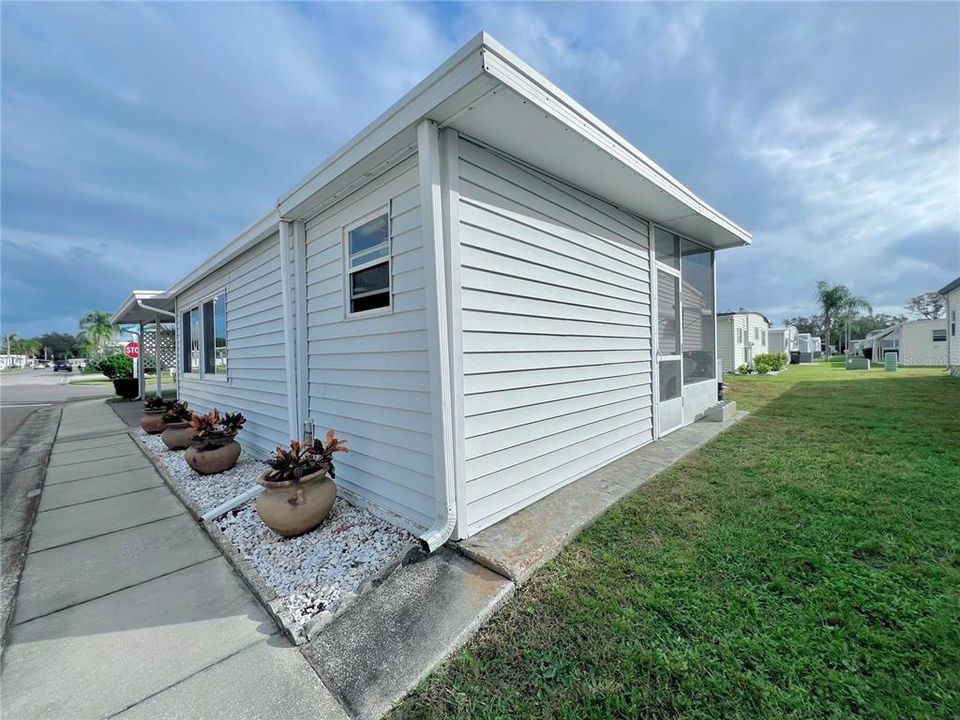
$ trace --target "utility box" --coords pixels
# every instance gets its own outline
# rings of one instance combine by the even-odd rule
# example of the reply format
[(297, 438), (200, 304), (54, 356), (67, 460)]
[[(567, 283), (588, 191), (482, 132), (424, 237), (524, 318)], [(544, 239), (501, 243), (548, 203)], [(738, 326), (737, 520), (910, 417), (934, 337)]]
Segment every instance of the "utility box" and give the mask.
[(871, 366), (869, 359), (861, 356), (851, 356), (846, 359), (846, 370), (869, 370)]
[(896, 371), (898, 362), (898, 353), (894, 352), (886, 352), (884, 355), (884, 367), (885, 371)]

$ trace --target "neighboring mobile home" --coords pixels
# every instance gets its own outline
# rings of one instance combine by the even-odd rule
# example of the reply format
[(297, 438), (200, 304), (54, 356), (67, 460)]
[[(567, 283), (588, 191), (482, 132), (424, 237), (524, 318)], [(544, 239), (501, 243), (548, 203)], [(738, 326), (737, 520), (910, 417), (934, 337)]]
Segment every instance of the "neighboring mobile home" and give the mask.
[(944, 296), (946, 302), (947, 340), (947, 365), (950, 372), (955, 376), (960, 377), (960, 332), (958, 332), (958, 323), (960, 323), (960, 277), (939, 290), (940, 295)]
[(718, 353), (723, 373), (734, 372), (742, 365), (750, 365), (756, 355), (768, 353), (770, 322), (761, 312), (742, 311), (719, 313), (717, 317)]
[(788, 325), (780, 328), (770, 328), (768, 335), (768, 351), (772, 353), (784, 353), (789, 356), (791, 353), (799, 351), (799, 331), (797, 327), (792, 325)]
[(144, 305), (148, 321), (155, 307), (174, 313), (178, 326), (180, 396), (200, 411), (216, 406), (245, 413), (251, 420), (240, 437), (251, 451), (264, 453), (298, 435), (307, 419), (350, 440), (350, 453), (338, 461), (337, 484), (345, 495), (417, 532), (431, 550), (450, 537), (466, 538), (566, 484), (699, 417), (717, 401), (714, 251), (749, 244), (749, 234), (708, 206), (644, 155), (488, 35), (481, 33), (288, 193), (272, 211), (163, 294)]
[(898, 364), (902, 366), (947, 366), (947, 319), (939, 319), (906, 321), (890, 327), (878, 333), (871, 333), (872, 358), (879, 362), (883, 360), (887, 352), (897, 353)]

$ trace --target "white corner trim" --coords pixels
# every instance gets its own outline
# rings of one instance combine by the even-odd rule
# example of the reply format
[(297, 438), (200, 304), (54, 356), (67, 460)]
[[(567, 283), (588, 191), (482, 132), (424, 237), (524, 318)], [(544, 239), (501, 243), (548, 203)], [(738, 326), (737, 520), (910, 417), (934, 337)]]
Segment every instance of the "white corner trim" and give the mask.
[(419, 176), (421, 199), (429, 368), (429, 378), (431, 393), (435, 523), (420, 536), (421, 543), (430, 552), (443, 545), (453, 532), (456, 518), (455, 456), (452, 423), (447, 285), (444, 252), (444, 237), (438, 127), (433, 120), (422, 120), (417, 127)]
[(283, 306), (282, 311), (284, 334), (285, 362), (287, 391), (288, 429), (290, 438), (299, 438), (299, 433), (297, 371), (295, 347), (295, 333), (293, 313), (293, 291), (290, 275), (291, 266), (290, 262), (291, 222), (281, 221), (279, 225), (279, 239), (282, 301)]

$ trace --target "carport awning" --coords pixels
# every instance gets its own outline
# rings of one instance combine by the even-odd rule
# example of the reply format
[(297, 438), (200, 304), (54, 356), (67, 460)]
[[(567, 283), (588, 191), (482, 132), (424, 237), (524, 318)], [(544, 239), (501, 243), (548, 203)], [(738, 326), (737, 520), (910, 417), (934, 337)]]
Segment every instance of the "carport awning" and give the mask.
[(118, 325), (125, 324), (144, 324), (153, 323), (159, 317), (160, 322), (174, 322), (175, 298), (160, 290), (134, 290), (131, 294), (115, 312), (112, 317), (113, 323)]

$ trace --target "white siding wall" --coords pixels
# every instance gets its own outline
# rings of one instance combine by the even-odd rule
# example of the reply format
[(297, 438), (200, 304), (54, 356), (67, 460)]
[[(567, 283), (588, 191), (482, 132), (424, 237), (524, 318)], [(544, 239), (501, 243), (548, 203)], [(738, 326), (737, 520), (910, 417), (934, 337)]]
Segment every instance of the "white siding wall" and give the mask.
[(738, 365), (735, 361), (735, 332), (733, 318), (725, 316), (717, 318), (717, 338), (718, 354), (721, 365), (721, 372), (724, 373), (734, 372)]
[[(342, 487), (423, 528), (431, 522), (433, 510), (433, 467), (422, 239), (418, 172), (415, 155), (306, 224), (306, 275), (309, 411), (319, 433), (331, 427), (349, 441), (350, 453), (337, 457), (337, 481)], [(343, 226), (389, 204), (391, 217), (393, 313), (345, 320)]]
[(524, 169), (468, 142), (461, 141), (460, 197), (467, 523), (473, 534), (547, 493), (652, 440), (651, 336), (647, 224), (577, 191)]
[[(265, 454), (272, 453), (276, 445), (288, 441), (287, 399), (278, 236), (274, 234), (177, 296), (178, 338), (181, 314), (208, 296), (226, 287), (228, 380), (210, 379), (202, 380), (188, 373), (180, 373), (179, 394), (195, 411), (206, 412), (215, 407), (222, 411), (243, 413), (248, 419), (238, 438), (248, 449)], [(178, 363), (183, 355), (178, 351)]]
[[(953, 374), (960, 374), (960, 286), (949, 293), (947, 297), (948, 303), (947, 327), (949, 348), (949, 361)], [(951, 335), (951, 322), (955, 315), (956, 321), (956, 333)]]
[(941, 330), (947, 330), (947, 320), (942, 318), (935, 320), (924, 320), (904, 323), (899, 329), (900, 337), (900, 343), (899, 364), (905, 366), (947, 366), (947, 342), (934, 342), (932, 338), (934, 329)]
[[(760, 314), (753, 313), (736, 313), (718, 317), (718, 328), (729, 328), (731, 342), (729, 346), (720, 345), (718, 349), (723, 365), (723, 372), (735, 371), (739, 366), (750, 363), (755, 356), (769, 352), (769, 325)], [(742, 336), (738, 336), (738, 330), (742, 331)]]

